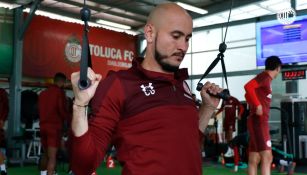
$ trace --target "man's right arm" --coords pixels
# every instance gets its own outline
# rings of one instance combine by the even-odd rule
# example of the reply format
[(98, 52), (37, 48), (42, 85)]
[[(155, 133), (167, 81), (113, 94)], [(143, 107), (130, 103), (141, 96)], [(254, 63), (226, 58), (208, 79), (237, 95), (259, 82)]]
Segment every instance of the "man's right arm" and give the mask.
[[(85, 99), (91, 96), (91, 92), (87, 92), (88, 88), (84, 91), (80, 91), (76, 89), (74, 105), (73, 106), (72, 133), (71, 158), (71, 167), (75, 175), (82, 175), (91, 174), (101, 162), (108, 146), (117, 123), (119, 119), (122, 103), (122, 98), (124, 97), (123, 90), (118, 79), (111, 76), (106, 78), (98, 87), (94, 89), (96, 93), (91, 102), (92, 114), (88, 122), (86, 114), (86, 107), (82, 107), (87, 104)], [(87, 93), (85, 95), (81, 93)]]
[(256, 89), (260, 87), (260, 85), (257, 81), (256, 79), (253, 79), (249, 81), (244, 87), (246, 92), (246, 96), (247, 102), (257, 107), (256, 110), (256, 114), (260, 116), (263, 114), (262, 107), (262, 106), (259, 99), (258, 98), (257, 94), (256, 93)]
[(259, 86), (258, 82), (254, 79), (250, 80), (247, 84), (246, 83), (244, 87), (245, 89), (247, 97), (248, 95), (248, 100), (250, 100), (249, 103), (254, 104), (252, 105), (256, 106), (260, 105), (260, 102), (257, 96), (256, 91), (256, 90)]
[(71, 81), (75, 99), (73, 103), (73, 111), (72, 128), (73, 134), (78, 137), (79, 136), (83, 135), (88, 129), (88, 125), (87, 121), (85, 122), (84, 118), (88, 118), (85, 115), (85, 111), (90, 101), (93, 97), (100, 82), (102, 78), (101, 75), (95, 73), (92, 69), (88, 68), (88, 76), (91, 82), (91, 86), (88, 88), (84, 90), (80, 90), (78, 86), (79, 81), (80, 77), (80, 72), (78, 72), (72, 73), (71, 77)]

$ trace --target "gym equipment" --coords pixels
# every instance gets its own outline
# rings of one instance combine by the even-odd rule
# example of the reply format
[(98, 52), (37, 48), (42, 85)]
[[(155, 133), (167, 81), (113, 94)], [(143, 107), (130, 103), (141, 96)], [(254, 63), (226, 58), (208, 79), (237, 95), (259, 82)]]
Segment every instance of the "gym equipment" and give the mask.
[[(201, 82), (210, 72), (217, 64), (219, 61), (220, 59), (223, 73), (227, 87), (227, 89), (225, 89), (221, 92), (214, 95), (212, 96), (226, 100), (230, 97), (230, 94), (228, 88), (227, 73), (224, 61), (224, 52), (226, 51), (227, 47), (227, 46), (225, 43), (226, 38), (229, 24), (229, 22), (234, 1), (232, 0), (231, 3), (228, 19), (226, 29), (224, 38), (223, 42), (219, 45), (219, 53), (217, 56), (217, 57), (211, 64), (203, 75), (198, 82), (196, 90), (200, 91), (202, 89), (203, 85)], [(208, 93), (211, 95), (213, 94)]]
[(91, 57), (90, 53), (88, 37), (88, 33), (89, 29), (88, 22), (90, 19), (91, 13), (90, 9), (86, 7), (86, 0), (84, 0), (84, 6), (81, 10), (80, 12), (82, 21), (84, 21), (84, 25), (82, 43), (82, 49), (80, 65), (80, 79), (78, 85), (79, 89), (82, 90), (87, 89), (91, 84), (91, 83), (87, 76), (87, 71), (88, 67), (91, 67)]
[[(282, 133), (288, 132), (289, 133), (289, 137), (285, 138), (286, 137), (282, 137), (283, 141), (283, 143), (289, 143), (288, 146), (284, 145), (284, 152), (287, 152), (288, 149), (292, 149), (293, 148), (294, 159), (299, 163), (306, 164), (307, 156), (307, 122), (306, 118), (307, 112), (307, 100), (305, 99), (291, 98), (293, 99), (284, 99), (281, 103), (281, 107), (285, 112), (281, 112), (282, 124)], [(288, 120), (284, 120), (285, 117)], [(285, 116), (288, 115), (289, 113), (289, 116)]]

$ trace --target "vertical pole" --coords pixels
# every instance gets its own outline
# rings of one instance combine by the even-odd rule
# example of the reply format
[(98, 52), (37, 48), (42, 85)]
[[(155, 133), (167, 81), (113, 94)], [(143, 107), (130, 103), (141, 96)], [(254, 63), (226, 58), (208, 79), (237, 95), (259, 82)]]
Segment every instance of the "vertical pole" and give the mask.
[(11, 75), (10, 80), (10, 93), (9, 97), (10, 101), (10, 109), (8, 123), (8, 147), (12, 147), (14, 143), (12, 139), (12, 137), (19, 135), (20, 135), (20, 119), (21, 89), (22, 67), (22, 61), (23, 41), (18, 37), (20, 27), (23, 21), (23, 7), (19, 7), (14, 10), (14, 29), (13, 50), (14, 50), (13, 55), (13, 62)]
[(290, 1), (291, 5), (291, 9), (292, 7), (295, 11), (296, 7), (296, 0), (292, 0)]

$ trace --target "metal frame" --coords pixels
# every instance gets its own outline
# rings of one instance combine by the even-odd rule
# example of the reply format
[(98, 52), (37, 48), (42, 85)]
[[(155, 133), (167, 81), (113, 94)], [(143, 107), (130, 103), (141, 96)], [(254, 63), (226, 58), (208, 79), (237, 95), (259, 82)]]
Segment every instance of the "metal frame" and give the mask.
[(36, 10), (40, 4), (41, 0), (35, 0), (31, 7), (30, 15), (28, 15), (24, 23), (23, 18), (23, 6), (14, 9), (14, 33), (13, 46), (14, 50), (13, 53), (13, 57), (12, 74), (10, 78), (10, 90), (9, 99), (10, 97), (9, 104), (10, 108), (8, 122), (8, 143), (9, 147), (12, 147), (14, 143), (12, 137), (20, 135), (20, 129), (21, 107), (21, 91), (22, 73), (23, 41), (24, 34), (33, 17)]

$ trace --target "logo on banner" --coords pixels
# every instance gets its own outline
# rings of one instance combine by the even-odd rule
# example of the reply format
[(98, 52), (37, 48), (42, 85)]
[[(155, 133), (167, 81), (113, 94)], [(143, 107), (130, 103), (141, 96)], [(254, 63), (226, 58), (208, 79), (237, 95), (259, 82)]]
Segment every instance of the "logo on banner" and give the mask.
[(292, 24), (295, 21), (296, 17), (296, 13), (294, 9), (292, 8), (289, 8), (285, 9), (277, 13), (277, 18), (280, 23), (286, 25)]
[(80, 42), (76, 36), (74, 35), (73, 35), (69, 37), (65, 46), (65, 59), (70, 63), (78, 63), (81, 59), (81, 47)]

